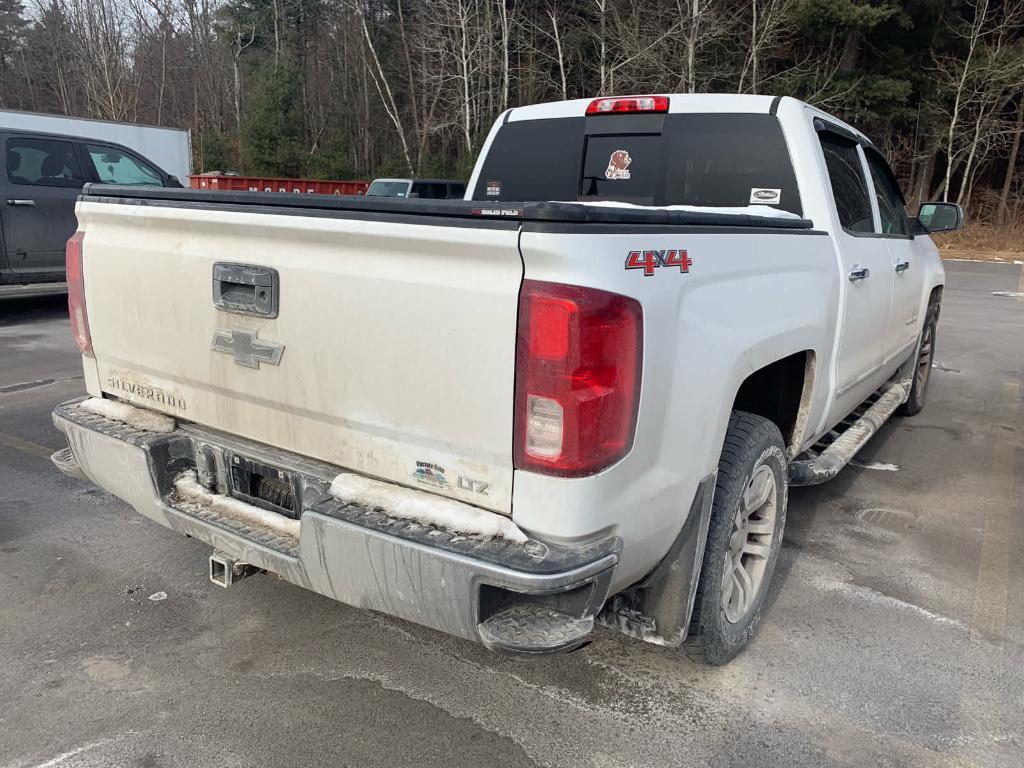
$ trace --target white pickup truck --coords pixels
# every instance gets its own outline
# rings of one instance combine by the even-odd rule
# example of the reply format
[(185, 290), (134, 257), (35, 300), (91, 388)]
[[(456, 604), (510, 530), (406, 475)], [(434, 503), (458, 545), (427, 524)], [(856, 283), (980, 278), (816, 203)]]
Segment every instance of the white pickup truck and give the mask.
[(391, 200), (88, 186), (77, 204), (79, 229), (67, 248), (70, 314), (84, 364), (87, 397), (58, 406), (53, 419), (70, 444), (53, 457), (59, 468), (108, 489), (151, 520), (212, 545), (210, 577), (223, 587), (263, 570), (342, 602), (399, 616), (512, 654), (569, 651), (585, 643), (597, 622), (719, 664), (733, 657), (753, 635), (780, 550), (789, 485), (818, 483), (833, 476), (891, 414), (918, 412), (926, 395), (945, 274), (927, 233), (958, 228), (963, 215), (957, 206), (932, 202), (909, 220), (893, 174), (871, 141), (850, 126), (793, 98), (673, 95), (570, 101), (510, 109), (490, 130), (463, 201)]

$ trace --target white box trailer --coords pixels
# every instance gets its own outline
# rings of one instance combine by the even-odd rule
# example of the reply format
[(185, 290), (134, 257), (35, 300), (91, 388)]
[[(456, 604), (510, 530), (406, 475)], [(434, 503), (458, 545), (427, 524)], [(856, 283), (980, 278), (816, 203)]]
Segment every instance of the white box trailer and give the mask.
[(192, 169), (190, 132), (185, 129), (170, 128), (10, 110), (0, 110), (0, 130), (41, 132), (116, 143), (135, 151), (187, 186)]

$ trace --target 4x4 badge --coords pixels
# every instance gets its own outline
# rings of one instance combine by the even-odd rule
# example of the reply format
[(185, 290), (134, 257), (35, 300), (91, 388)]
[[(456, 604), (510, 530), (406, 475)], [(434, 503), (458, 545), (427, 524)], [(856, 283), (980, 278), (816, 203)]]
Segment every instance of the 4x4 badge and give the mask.
[(644, 276), (653, 276), (655, 268), (678, 267), (681, 273), (688, 273), (692, 262), (686, 250), (674, 250), (659, 250), (629, 251), (625, 263), (625, 269), (644, 269)]
[(257, 331), (234, 329), (229, 331), (219, 330), (215, 331), (211, 345), (211, 350), (232, 355), (235, 363), (250, 368), (259, 369), (261, 363), (266, 363), (270, 365), (279, 365), (285, 345), (257, 339)]

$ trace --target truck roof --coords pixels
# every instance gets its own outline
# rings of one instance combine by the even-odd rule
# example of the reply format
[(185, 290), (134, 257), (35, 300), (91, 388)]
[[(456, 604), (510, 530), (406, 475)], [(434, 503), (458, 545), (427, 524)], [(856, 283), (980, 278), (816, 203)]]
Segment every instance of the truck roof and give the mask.
[[(813, 106), (792, 97), (744, 94), (670, 94), (664, 94), (669, 100), (668, 114), (691, 113), (732, 113), (775, 114), (784, 101), (810, 108), (819, 115), (844, 128), (866, 142), (870, 141), (863, 133), (839, 119)], [(506, 111), (503, 118), (504, 123), (519, 121), (585, 116), (587, 108), (594, 98), (583, 98), (517, 107)]]
[(383, 177), (372, 180), (375, 182), (404, 182), (419, 183), (423, 182), (432, 183), (464, 183), (464, 181), (460, 179), (428, 178), (410, 178), (406, 177), (402, 178), (388, 178)]

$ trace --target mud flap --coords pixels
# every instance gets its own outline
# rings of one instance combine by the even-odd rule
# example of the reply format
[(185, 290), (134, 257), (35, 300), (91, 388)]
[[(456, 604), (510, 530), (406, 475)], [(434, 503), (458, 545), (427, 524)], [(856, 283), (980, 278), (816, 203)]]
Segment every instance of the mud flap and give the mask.
[(647, 642), (674, 647), (680, 646), (686, 638), (699, 582), (717, 476), (717, 472), (704, 478), (700, 483), (686, 520), (668, 553), (654, 570), (639, 583), (610, 600), (598, 619), (600, 623)]

